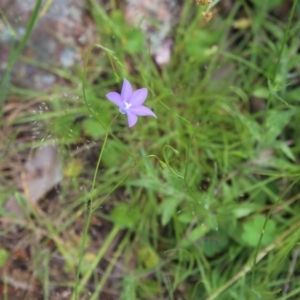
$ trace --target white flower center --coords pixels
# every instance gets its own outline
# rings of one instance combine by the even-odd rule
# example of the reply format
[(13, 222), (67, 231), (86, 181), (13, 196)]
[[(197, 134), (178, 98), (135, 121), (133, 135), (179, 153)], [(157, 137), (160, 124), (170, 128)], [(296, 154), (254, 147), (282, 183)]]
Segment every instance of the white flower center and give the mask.
[(130, 109), (131, 105), (130, 103), (124, 102), (125, 108), (126, 110)]
[(127, 113), (132, 105), (132, 104), (129, 103), (125, 101), (124, 104), (124, 106), (123, 107), (119, 109), (120, 113), (125, 114)]

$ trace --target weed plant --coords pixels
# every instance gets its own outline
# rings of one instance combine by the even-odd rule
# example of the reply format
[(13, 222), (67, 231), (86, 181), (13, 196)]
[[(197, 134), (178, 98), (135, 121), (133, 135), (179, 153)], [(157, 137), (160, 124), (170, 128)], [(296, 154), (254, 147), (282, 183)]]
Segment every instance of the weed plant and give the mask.
[[(70, 299), (177, 299), (195, 300), (300, 299), (299, 251), (300, 221), (300, 165), (300, 116), (299, 112), (300, 78), (300, 6), (297, 0), (287, 1), (288, 13), (280, 13), (285, 1), (276, 0), (264, 1), (234, 0), (229, 10), (225, 10), (219, 1), (214, 1), (207, 6), (197, 6), (193, 1), (184, 1), (179, 23), (172, 34), (175, 40), (171, 60), (167, 66), (159, 67), (153, 62), (142, 31), (126, 24), (122, 11), (114, 5), (109, 12), (95, 0), (90, 0), (87, 7), (97, 27), (100, 42), (91, 45), (76, 70), (59, 70), (52, 66), (44, 67), (69, 81), (69, 85), (56, 87), (51, 93), (41, 93), (7, 85), (6, 77), (0, 91), (8, 90), (7, 102), (12, 97), (17, 97), (23, 103), (38, 99), (50, 109), (36, 115), (25, 109), (7, 123), (3, 116), (2, 127), (9, 126), (10, 130), (24, 126), (40, 131), (28, 141), (18, 143), (18, 136), (11, 134), (11, 139), (1, 149), (1, 164), (20, 153), (49, 143), (59, 145), (65, 175), (55, 196), (47, 195), (40, 207), (33, 207), (24, 201), (18, 201), (29, 212), (24, 220), (1, 210), (2, 235), (6, 236), (16, 226), (26, 232), (21, 247), (30, 249), (31, 275), (41, 284), (44, 299), (54, 299), (53, 292), (63, 288), (71, 292)], [(148, 88), (147, 105), (155, 112), (157, 118), (140, 118), (134, 127), (128, 129), (126, 117), (104, 96), (109, 92), (119, 92), (124, 77), (136, 88)], [(20, 196), (6, 177), (2, 176), (7, 185), (1, 187), (1, 203), (12, 193)], [(58, 257), (64, 281), (53, 280), (54, 261)], [(202, 12), (213, 12), (212, 20), (206, 22)], [(48, 207), (51, 201), (55, 203), (55, 209), (49, 212)], [(3, 272), (2, 283), (9, 284)], [(38, 27), (38, 13), (34, 15)], [(12, 58), (19, 59), (18, 52)]]

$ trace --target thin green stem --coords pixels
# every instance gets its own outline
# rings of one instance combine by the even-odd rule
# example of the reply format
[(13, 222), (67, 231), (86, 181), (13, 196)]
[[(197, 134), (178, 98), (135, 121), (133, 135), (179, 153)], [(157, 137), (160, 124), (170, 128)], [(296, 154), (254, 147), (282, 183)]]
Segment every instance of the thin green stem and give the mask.
[(78, 265), (75, 284), (75, 299), (77, 300), (78, 298), (78, 287), (80, 271), (83, 258), (84, 251), (88, 234), (88, 231), (93, 211), (92, 209), (94, 197), (95, 195), (93, 192), (95, 188), (97, 176), (100, 164), (102, 157), (107, 141), (109, 130), (112, 123), (116, 118), (117, 116), (113, 118), (108, 127), (106, 133), (104, 140), (98, 159), (93, 179), (91, 191), (92, 191), (91, 195), (91, 199), (87, 201), (87, 208), (88, 214), (87, 219), (85, 225), (84, 233), (81, 244), (80, 248), (80, 252)]
[[(106, 145), (110, 127), (112, 123), (116, 118), (118, 116), (115, 116), (110, 123), (106, 130), (106, 132), (102, 147), (101, 148), (95, 170), (91, 189), (90, 198), (87, 203), (87, 208), (88, 214), (87, 219), (85, 225), (84, 234), (81, 242), (80, 249), (79, 259), (76, 276), (74, 296), (76, 300), (78, 299), (79, 291), (79, 281), (80, 271), (84, 253), (84, 251), (88, 234), (88, 230), (90, 225), (91, 218), (93, 213), (93, 202), (95, 194), (94, 192), (96, 183), (97, 176), (100, 164), (104, 150)], [(87, 102), (87, 98), (86, 96), (85, 89), (87, 82), (86, 78), (88, 59), (91, 51), (94, 45), (91, 45), (88, 50), (88, 54), (86, 57), (84, 64), (84, 73), (82, 90), (83, 94), (83, 97), (87, 107), (90, 111), (92, 113), (90, 108)]]

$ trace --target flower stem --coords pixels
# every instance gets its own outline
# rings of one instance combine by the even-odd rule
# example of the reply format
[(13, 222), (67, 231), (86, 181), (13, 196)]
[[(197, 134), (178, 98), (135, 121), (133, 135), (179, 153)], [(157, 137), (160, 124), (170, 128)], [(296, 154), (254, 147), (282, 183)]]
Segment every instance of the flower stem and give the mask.
[(93, 208), (93, 202), (95, 194), (94, 193), (97, 175), (102, 157), (107, 141), (109, 130), (112, 123), (116, 118), (118, 116), (115, 116), (110, 123), (106, 131), (106, 134), (101, 149), (94, 174), (91, 191), (91, 197), (87, 202), (87, 208), (88, 214), (85, 225), (84, 234), (81, 242), (80, 249), (79, 259), (76, 276), (74, 296), (76, 300), (78, 299), (78, 291), (79, 281), (80, 271), (84, 253), (88, 232), (93, 211), (92, 206)]

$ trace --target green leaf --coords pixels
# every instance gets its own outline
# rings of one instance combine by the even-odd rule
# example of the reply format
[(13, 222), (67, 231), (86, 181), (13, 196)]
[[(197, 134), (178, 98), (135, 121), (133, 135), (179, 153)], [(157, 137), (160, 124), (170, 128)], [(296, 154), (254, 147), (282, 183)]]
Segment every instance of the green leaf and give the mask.
[(287, 158), (291, 159), (292, 161), (296, 161), (296, 159), (292, 151), (291, 152), (291, 148), (284, 142), (280, 142), (282, 143), (279, 143), (279, 147), (283, 153), (287, 156)]
[(85, 133), (90, 136), (94, 139), (98, 139), (104, 136), (106, 132), (106, 130), (100, 125), (98, 121), (92, 118), (87, 118), (89, 119), (85, 119), (83, 123), (83, 128)]
[(160, 204), (159, 209), (159, 210), (162, 216), (162, 225), (164, 226), (169, 223), (169, 222), (172, 217), (176, 212), (177, 207), (180, 201), (180, 199), (172, 198), (170, 198), (165, 200)]
[(182, 246), (185, 247), (189, 246), (189, 245), (194, 243), (198, 241), (208, 232), (209, 228), (205, 225), (204, 224), (199, 226), (198, 226), (193, 229), (190, 233), (189, 236), (184, 239), (182, 243)]
[(112, 214), (111, 212), (111, 217), (116, 226), (117, 226), (121, 229), (130, 228), (130, 229), (134, 229), (140, 217), (140, 215), (139, 211), (137, 207), (131, 207), (124, 203), (121, 203), (116, 206), (113, 209)]
[(269, 90), (267, 88), (263, 87), (259, 87), (255, 89), (252, 93), (253, 96), (256, 97), (260, 98), (267, 99), (269, 95)]
[(153, 268), (158, 265), (160, 261), (159, 257), (155, 251), (154, 250), (154, 249), (149, 246), (145, 247), (142, 247), (137, 249), (137, 253), (139, 261), (147, 268)]
[(249, 215), (259, 208), (259, 206), (258, 204), (248, 203), (242, 203), (233, 208), (232, 212), (235, 218), (240, 218), (245, 217)]
[(291, 117), (294, 115), (295, 111), (293, 110), (281, 111), (279, 114), (278, 110), (272, 110), (274, 111), (270, 111), (266, 119), (265, 124), (265, 132), (264, 136), (263, 143), (266, 147), (273, 144), (276, 139), (280, 134), (283, 130), (290, 122)]
[(190, 224), (191, 222), (195, 217), (192, 213), (192, 211), (187, 211), (185, 212), (180, 212), (182, 213), (178, 214), (177, 220), (178, 218), (178, 221), (184, 224)]
[[(263, 228), (265, 221), (265, 216), (257, 216), (255, 217), (250, 219), (246, 221), (243, 225), (242, 239), (245, 244), (249, 246), (256, 247), (258, 243), (263, 230)], [(263, 235), (261, 243), (264, 246), (269, 244), (273, 241), (275, 237), (276, 223), (271, 219), (269, 219), (264, 229)]]
[(229, 243), (228, 237), (227, 237), (225, 232), (221, 231), (210, 231), (206, 236), (201, 242), (200, 244), (200, 248), (207, 257), (212, 257), (221, 252), (228, 246), (228, 241)]
[(248, 131), (247, 135), (249, 140), (260, 140), (262, 135), (261, 129), (259, 125), (254, 119), (247, 117), (244, 115), (240, 113), (238, 113), (238, 116), (242, 124), (246, 127)]

